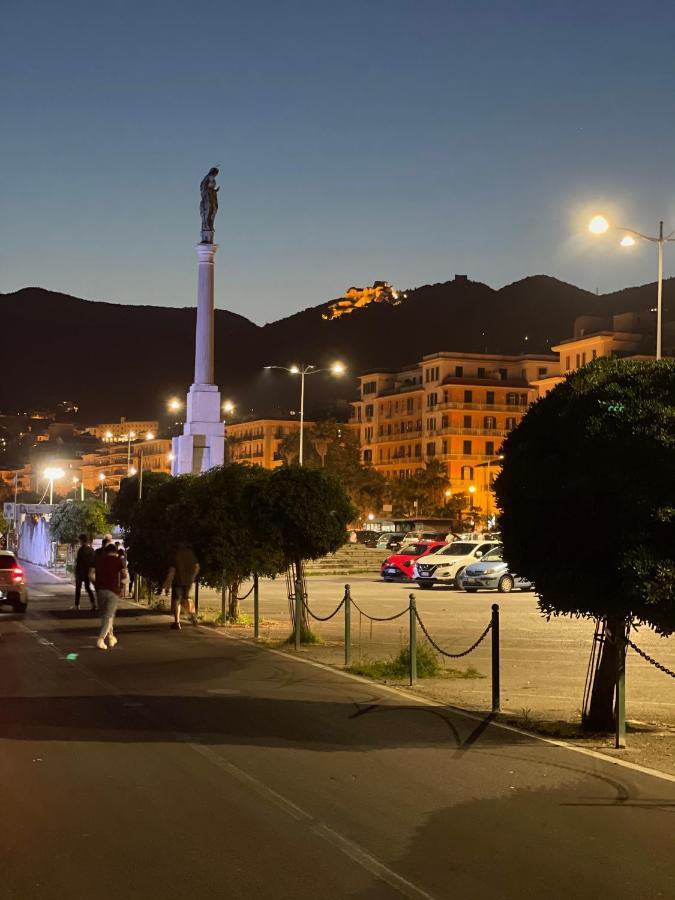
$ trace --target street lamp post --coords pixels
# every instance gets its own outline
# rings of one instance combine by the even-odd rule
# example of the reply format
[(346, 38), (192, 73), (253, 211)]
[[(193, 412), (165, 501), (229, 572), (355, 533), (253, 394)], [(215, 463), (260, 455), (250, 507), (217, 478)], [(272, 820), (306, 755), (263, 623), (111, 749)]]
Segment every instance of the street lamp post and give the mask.
[(663, 221), (659, 222), (659, 236), (650, 236), (629, 228), (612, 224), (603, 216), (597, 215), (591, 219), (588, 227), (592, 234), (602, 234), (611, 229), (622, 231), (624, 235), (620, 242), (621, 247), (633, 247), (636, 243), (636, 238), (658, 244), (657, 312), (656, 343), (656, 359), (660, 360), (662, 356), (662, 302), (663, 280), (663, 255), (665, 242), (675, 242), (675, 230), (664, 236), (663, 229)]
[(129, 471), (131, 464), (131, 442), (136, 436), (135, 432), (129, 430), (128, 434), (123, 436), (127, 441), (127, 471)]
[(273, 370), (273, 369), (285, 371), (292, 375), (300, 375), (301, 381), (300, 406), (299, 454), (298, 462), (300, 466), (303, 466), (304, 423), (305, 376), (317, 374), (324, 372), (329, 372), (337, 376), (344, 374), (345, 370), (345, 365), (337, 361), (329, 368), (319, 369), (312, 365), (294, 365), (290, 367), (280, 366), (265, 366), (265, 370)]
[(49, 502), (51, 506), (53, 503), (53, 495), (54, 481), (63, 477), (65, 474), (64, 470), (60, 468), (47, 468), (44, 472), (45, 479), (48, 479), (49, 485)]

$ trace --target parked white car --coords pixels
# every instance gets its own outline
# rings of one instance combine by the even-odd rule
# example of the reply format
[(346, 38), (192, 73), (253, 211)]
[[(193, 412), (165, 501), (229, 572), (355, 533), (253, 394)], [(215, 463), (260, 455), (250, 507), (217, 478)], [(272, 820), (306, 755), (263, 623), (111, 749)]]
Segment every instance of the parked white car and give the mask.
[(7, 605), (11, 606), (16, 613), (25, 613), (28, 603), (28, 593), (23, 570), (12, 552), (0, 550), (0, 607)]
[(433, 559), (420, 559), (413, 568), (413, 579), (421, 589), (429, 589), (437, 584), (449, 586), (460, 587), (459, 579), (466, 566), (479, 560), (490, 550), (501, 545), (496, 541), (456, 541), (439, 550), (433, 555)]

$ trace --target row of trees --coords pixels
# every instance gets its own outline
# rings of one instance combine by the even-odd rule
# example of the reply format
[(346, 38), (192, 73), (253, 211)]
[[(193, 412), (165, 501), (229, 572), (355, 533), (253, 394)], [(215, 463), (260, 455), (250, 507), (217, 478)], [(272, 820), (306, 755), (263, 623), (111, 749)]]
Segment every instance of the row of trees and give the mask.
[[(321, 469), (334, 475), (344, 487), (362, 519), (370, 512), (379, 512), (385, 504), (390, 504), (394, 517), (418, 514), (451, 518), (457, 530), (470, 516), (470, 495), (466, 492), (445, 496), (449, 483), (445, 466), (439, 460), (431, 460), (424, 465), (412, 460), (418, 471), (409, 479), (387, 480), (382, 474), (371, 466), (360, 463), (359, 438), (353, 430), (334, 420), (328, 420), (304, 427), (303, 464), (306, 468)], [(299, 431), (293, 431), (285, 436), (278, 450), (288, 465), (295, 464), (299, 455)]]
[(138, 499), (137, 477), (125, 479), (113, 504), (110, 516), (125, 529), (130, 552), (130, 562), (136, 572), (160, 585), (166, 575), (172, 550), (179, 542), (190, 542), (200, 561), (200, 580), (212, 587), (226, 588), (228, 598), (228, 619), (236, 621), (239, 615), (238, 596), (240, 583), (252, 573), (262, 576), (273, 576), (294, 565), (297, 571), (304, 560), (317, 558), (338, 549), (346, 541), (346, 527), (356, 514), (345, 491), (332, 474), (314, 469), (289, 466), (270, 471), (254, 466), (231, 464), (210, 470), (201, 476), (172, 476), (148, 473), (144, 476), (142, 501)]

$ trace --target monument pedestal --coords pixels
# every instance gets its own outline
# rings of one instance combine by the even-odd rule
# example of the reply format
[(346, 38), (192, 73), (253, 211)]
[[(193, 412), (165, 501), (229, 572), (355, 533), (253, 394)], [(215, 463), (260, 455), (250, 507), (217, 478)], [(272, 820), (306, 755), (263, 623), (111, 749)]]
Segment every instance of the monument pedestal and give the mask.
[(183, 435), (173, 438), (172, 447), (173, 452), (172, 475), (199, 474), (224, 463), (224, 424), (221, 420), (221, 403), (220, 392), (214, 383), (214, 261), (217, 245), (210, 243), (200, 243), (197, 247), (199, 259), (198, 298), (195, 351), (195, 381), (187, 394), (186, 418)]

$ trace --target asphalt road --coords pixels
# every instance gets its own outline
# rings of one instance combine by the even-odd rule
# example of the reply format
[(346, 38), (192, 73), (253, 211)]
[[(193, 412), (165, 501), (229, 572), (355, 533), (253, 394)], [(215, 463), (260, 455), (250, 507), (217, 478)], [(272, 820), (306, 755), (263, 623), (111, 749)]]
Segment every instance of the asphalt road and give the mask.
[(118, 618), (118, 646), (103, 653), (95, 648), (96, 619), (68, 612), (71, 588), (31, 572), (34, 582), (30, 613), (23, 621), (1, 617), (0, 644), (3, 671), (0, 728), (2, 836), (0, 898), (163, 898), (294, 898), (470, 898), (661, 898), (675, 895), (675, 784), (496, 727), (483, 714), (474, 718), (409, 700), (381, 688), (199, 628), (170, 631), (167, 616), (153, 616), (129, 605)]

